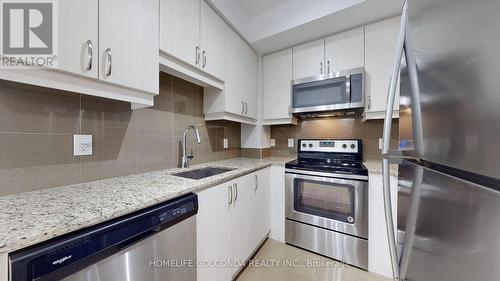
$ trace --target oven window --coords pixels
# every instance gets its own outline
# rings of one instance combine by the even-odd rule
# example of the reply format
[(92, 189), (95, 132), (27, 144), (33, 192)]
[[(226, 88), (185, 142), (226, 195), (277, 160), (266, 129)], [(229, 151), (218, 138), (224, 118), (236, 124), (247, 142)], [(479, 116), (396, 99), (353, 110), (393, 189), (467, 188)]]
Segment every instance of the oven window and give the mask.
[(294, 179), (294, 207), (295, 211), (349, 223), (354, 223), (354, 207), (355, 202), (354, 193), (354, 186), (335, 183), (323, 182), (300, 179)]

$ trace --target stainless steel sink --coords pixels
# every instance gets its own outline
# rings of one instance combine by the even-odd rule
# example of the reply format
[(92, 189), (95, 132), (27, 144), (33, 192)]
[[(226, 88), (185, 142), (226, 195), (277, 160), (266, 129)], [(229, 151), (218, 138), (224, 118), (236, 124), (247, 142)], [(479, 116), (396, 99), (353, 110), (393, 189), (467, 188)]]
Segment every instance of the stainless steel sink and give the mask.
[(205, 167), (207, 168), (202, 168), (183, 172), (175, 173), (171, 175), (192, 179), (196, 179), (197, 180), (227, 172), (235, 169), (230, 168), (212, 167), (211, 167)]

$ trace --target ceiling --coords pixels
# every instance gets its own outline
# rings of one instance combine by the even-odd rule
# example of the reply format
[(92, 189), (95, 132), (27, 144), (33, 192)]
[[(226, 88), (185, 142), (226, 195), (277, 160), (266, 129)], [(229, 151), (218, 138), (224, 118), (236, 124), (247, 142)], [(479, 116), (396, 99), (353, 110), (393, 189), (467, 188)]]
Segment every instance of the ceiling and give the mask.
[(253, 17), (288, 1), (289, 0), (235, 0), (249, 17)]
[(205, 0), (253, 47), (256, 52), (262, 55), (309, 41), (344, 31), (400, 14), (402, 6), (404, 0)]

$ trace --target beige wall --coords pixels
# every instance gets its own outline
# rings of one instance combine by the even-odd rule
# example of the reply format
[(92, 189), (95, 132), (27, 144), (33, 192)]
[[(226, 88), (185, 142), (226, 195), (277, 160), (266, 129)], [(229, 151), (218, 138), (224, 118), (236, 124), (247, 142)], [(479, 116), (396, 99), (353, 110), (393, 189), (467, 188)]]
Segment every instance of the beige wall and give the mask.
[[(180, 140), (185, 126), (195, 125), (199, 128), (202, 139), (202, 145), (196, 144), (193, 132), (189, 132), (188, 144), (195, 156), (192, 163), (198, 163), (226, 159), (240, 156), (241, 133), (239, 123), (219, 121), (215, 122), (205, 122), (203, 116), (203, 88), (167, 74), (161, 73), (160, 78), (160, 95), (155, 96), (155, 107), (135, 111), (131, 111), (128, 103), (3, 81), (0, 81), (0, 195), (4, 195), (75, 183), (162, 169), (177, 167), (179, 162), (181, 150)], [(73, 157), (73, 134), (93, 134), (94, 155), (90, 156)], [(230, 149), (222, 149), (223, 138), (229, 138)]]
[[(363, 158), (366, 160), (377, 160), (382, 158), (378, 146), (378, 139), (382, 138), (383, 124), (383, 120), (370, 120), (362, 123), (361, 117), (353, 118), (343, 118), (335, 117), (333, 118), (320, 118), (316, 119), (300, 120), (297, 126), (287, 125), (271, 126), (271, 138), (276, 140), (276, 146), (271, 148), (273, 156), (290, 156), (296, 154), (296, 147), (292, 148), (288, 148), (288, 138), (294, 138), (296, 143), (298, 139), (305, 138), (349, 138), (362, 139), (363, 143)], [(398, 120), (393, 120), (393, 127), (391, 144), (392, 148), (397, 146), (398, 132)]]

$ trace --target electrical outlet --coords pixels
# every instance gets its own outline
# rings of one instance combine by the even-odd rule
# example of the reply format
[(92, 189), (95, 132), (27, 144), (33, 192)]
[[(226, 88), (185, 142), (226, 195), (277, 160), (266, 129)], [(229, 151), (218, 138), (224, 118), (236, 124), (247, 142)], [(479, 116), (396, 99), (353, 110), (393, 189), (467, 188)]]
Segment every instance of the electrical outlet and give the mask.
[(294, 140), (295, 139), (292, 138), (288, 139), (288, 146), (289, 148), (293, 148), (294, 146)]
[(73, 151), (74, 156), (92, 155), (93, 154), (92, 143), (92, 135), (74, 135), (74, 153)]
[(276, 145), (276, 140), (275, 139), (271, 139), (270, 141), (270, 145), (271, 147), (275, 147)]
[(228, 139), (223, 139), (223, 148), (226, 149), (228, 148)]
[(381, 138), (379, 138), (379, 149), (382, 150), (383, 146), (383, 139)]

